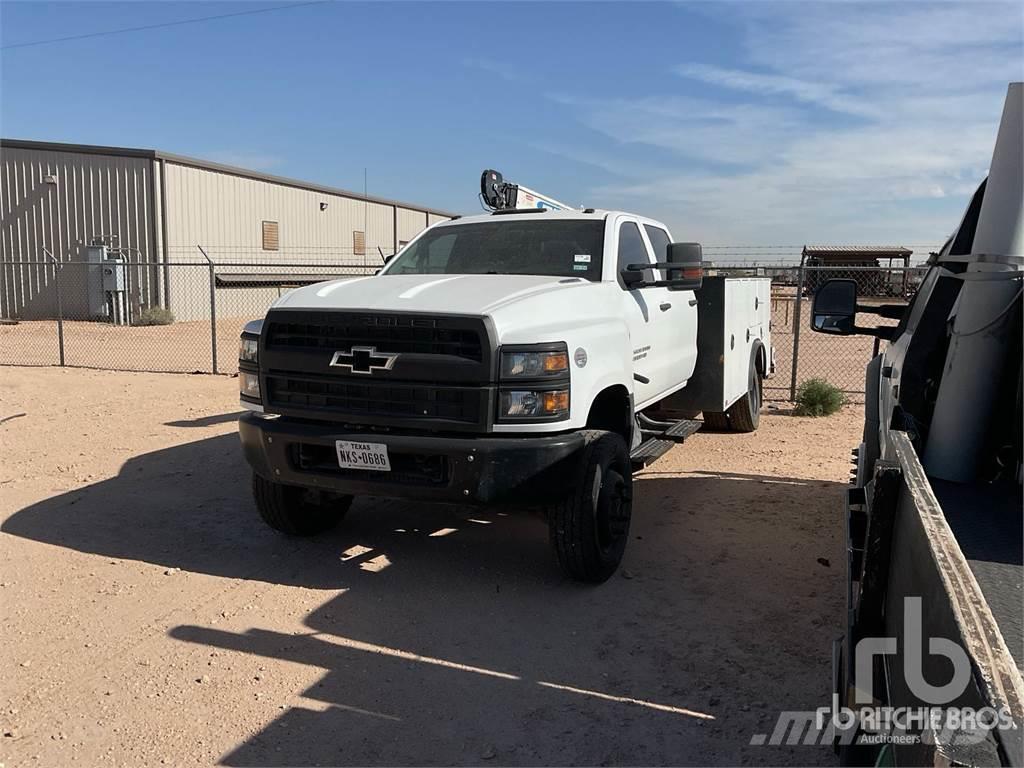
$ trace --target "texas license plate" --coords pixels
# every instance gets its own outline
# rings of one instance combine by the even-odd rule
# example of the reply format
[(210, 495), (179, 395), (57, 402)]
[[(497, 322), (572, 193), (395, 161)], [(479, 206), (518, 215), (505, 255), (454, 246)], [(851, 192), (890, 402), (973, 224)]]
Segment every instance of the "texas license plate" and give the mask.
[(354, 442), (352, 441), (336, 440), (336, 447), (339, 466), (344, 469), (356, 469), (376, 471), (390, 471), (391, 468), (386, 444)]

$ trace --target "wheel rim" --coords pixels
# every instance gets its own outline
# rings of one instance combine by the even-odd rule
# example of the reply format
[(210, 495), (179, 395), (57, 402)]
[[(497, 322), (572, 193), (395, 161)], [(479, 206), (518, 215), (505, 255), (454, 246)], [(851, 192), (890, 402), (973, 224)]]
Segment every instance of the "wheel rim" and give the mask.
[(597, 496), (596, 513), (596, 526), (598, 545), (603, 553), (609, 553), (622, 539), (626, 533), (629, 519), (625, 489), (624, 476), (614, 468), (608, 468), (603, 474)]

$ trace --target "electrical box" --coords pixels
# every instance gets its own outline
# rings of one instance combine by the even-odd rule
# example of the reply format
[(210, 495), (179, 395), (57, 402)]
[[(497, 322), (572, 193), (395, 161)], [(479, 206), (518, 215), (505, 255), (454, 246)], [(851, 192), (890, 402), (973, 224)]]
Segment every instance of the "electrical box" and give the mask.
[(102, 287), (104, 292), (121, 292), (126, 290), (126, 266), (123, 259), (119, 257), (109, 257), (102, 262)]
[(87, 264), (86, 274), (88, 305), (88, 316), (92, 318), (106, 317), (108, 313), (106, 294), (104, 287), (104, 277), (103, 273), (104, 263), (109, 257), (109, 251), (106, 245), (87, 245), (84, 250), (85, 260)]

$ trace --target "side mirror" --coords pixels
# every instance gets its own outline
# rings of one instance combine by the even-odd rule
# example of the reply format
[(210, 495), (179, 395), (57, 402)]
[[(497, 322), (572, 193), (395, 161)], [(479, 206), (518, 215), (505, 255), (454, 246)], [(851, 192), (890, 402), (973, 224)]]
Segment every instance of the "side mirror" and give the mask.
[[(620, 272), (622, 280), (627, 289), (647, 287), (667, 287), (671, 290), (698, 290), (702, 284), (703, 271), (702, 248), (699, 243), (672, 243), (667, 246), (666, 262), (629, 264)], [(653, 269), (665, 271), (665, 279), (648, 282), (644, 281), (644, 273)]]
[(702, 246), (698, 243), (669, 243), (667, 251), (667, 258), (669, 267), (666, 274), (670, 290), (697, 290), (702, 286), (703, 270)]
[(853, 279), (829, 279), (820, 286), (813, 297), (811, 322), (811, 329), (818, 332), (836, 335), (851, 335), (858, 332), (855, 326), (855, 320), (857, 309), (857, 285)]
[[(639, 287), (644, 283), (644, 272), (639, 270), (623, 269), (620, 274), (623, 284), (627, 290)], [(644, 266), (649, 269), (649, 264)]]

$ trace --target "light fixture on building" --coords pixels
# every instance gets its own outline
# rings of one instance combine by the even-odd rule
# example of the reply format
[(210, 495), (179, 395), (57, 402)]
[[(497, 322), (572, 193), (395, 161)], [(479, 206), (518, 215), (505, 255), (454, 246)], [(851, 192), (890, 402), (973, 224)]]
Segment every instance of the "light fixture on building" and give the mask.
[(56, 185), (57, 183), (57, 176), (54, 174), (48, 174), (43, 177), (43, 181), (45, 184)]
[(325, 211), (328, 207), (328, 203), (326, 202), (320, 202), (319, 205), (321, 211)]

